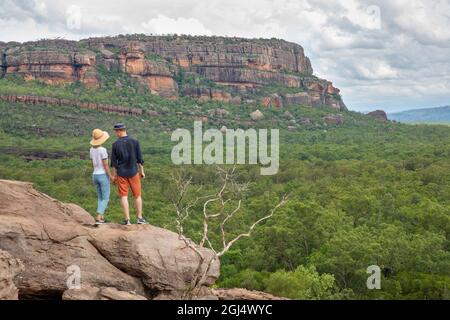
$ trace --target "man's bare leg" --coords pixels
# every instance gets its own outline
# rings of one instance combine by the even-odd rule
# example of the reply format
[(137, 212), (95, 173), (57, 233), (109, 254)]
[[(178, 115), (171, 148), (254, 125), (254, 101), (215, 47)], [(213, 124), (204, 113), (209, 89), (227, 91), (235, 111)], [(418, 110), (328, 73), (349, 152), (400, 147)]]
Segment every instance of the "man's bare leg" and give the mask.
[(120, 198), (121, 205), (123, 209), (124, 215), (126, 220), (130, 220), (129, 208), (128, 197), (125, 196)]
[(135, 205), (137, 217), (139, 219), (143, 218), (142, 213), (142, 209), (143, 205), (142, 198), (140, 195), (139, 197), (135, 198)]

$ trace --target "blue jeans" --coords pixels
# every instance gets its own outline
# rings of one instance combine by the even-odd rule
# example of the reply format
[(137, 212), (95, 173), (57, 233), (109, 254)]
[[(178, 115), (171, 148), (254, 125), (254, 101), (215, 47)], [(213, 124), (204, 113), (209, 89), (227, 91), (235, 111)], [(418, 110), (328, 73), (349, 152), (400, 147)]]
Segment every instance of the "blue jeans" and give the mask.
[(104, 215), (106, 209), (108, 205), (110, 194), (110, 183), (108, 175), (106, 173), (104, 174), (93, 175), (93, 182), (96, 188), (98, 198), (98, 202), (97, 213), (100, 215)]

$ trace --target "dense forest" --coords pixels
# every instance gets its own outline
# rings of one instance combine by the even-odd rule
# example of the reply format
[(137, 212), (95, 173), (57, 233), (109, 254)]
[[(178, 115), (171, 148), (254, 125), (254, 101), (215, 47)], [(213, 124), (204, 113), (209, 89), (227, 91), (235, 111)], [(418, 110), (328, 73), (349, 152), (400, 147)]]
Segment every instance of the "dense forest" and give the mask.
[[(257, 227), (251, 237), (240, 240), (221, 260), (221, 277), (217, 285), (221, 287), (245, 287), (295, 299), (450, 299), (450, 275), (450, 126), (408, 125), (380, 121), (355, 112), (297, 106), (278, 108), (265, 108), (257, 104), (234, 105), (218, 102), (200, 103), (185, 97), (175, 101), (151, 95), (122, 73), (104, 76), (102, 88), (86, 89), (82, 85), (50, 86), (33, 81), (27, 82), (13, 76), (0, 79), (0, 94), (25, 94), (124, 105), (156, 111), (157, 116), (125, 116), (65, 106), (32, 105), (0, 102), (0, 178), (32, 181), (38, 189), (61, 201), (76, 203), (95, 215), (96, 195), (91, 180), (91, 165), (88, 159), (89, 142), (91, 130), (98, 127), (111, 133), (113, 124), (122, 120), (129, 128), (129, 133), (140, 140), (146, 162), (147, 177), (143, 183), (144, 213), (151, 224), (175, 230), (175, 213), (170, 201), (174, 186), (171, 178), (176, 172), (192, 177), (194, 186), (202, 187), (201, 193), (207, 194), (219, 185), (215, 166), (174, 166), (169, 157), (174, 144), (170, 139), (172, 131), (178, 128), (192, 129), (195, 117), (209, 116), (204, 128), (280, 128), (280, 169), (277, 175), (264, 177), (259, 174), (259, 166), (238, 166), (238, 181), (249, 182), (249, 190), (242, 196), (242, 210), (230, 223), (227, 230), (230, 237), (247, 229), (248, 225), (267, 213), (285, 193), (290, 195), (288, 203), (277, 211), (273, 217)], [(382, 270), (381, 290), (369, 291), (366, 286), (366, 268), (377, 264)], [(185, 227), (187, 235), (198, 242), (201, 226), (201, 208), (199, 204)], [(113, 193), (106, 217), (113, 222), (121, 222), (122, 214), (117, 196)], [(327, 125), (322, 118), (330, 114), (343, 116), (344, 124)], [(257, 109), (262, 110), (265, 119), (252, 123), (249, 114)], [(210, 111), (220, 109), (228, 111), (219, 117)], [(109, 151), (114, 138), (105, 143)]]

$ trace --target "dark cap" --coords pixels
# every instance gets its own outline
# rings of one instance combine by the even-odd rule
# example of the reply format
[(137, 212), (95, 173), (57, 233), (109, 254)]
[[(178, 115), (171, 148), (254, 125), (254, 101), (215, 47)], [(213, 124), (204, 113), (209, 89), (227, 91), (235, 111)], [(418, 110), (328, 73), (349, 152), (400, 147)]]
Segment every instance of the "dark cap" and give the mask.
[(125, 124), (121, 123), (118, 123), (114, 125), (114, 130), (122, 130), (126, 129), (126, 128)]

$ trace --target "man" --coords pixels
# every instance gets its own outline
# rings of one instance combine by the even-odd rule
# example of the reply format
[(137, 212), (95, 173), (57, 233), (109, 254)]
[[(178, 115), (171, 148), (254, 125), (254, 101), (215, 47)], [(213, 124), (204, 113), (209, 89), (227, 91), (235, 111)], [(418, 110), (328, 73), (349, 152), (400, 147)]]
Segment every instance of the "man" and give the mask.
[(138, 224), (147, 224), (149, 223), (142, 217), (141, 179), (145, 178), (144, 168), (143, 166), (144, 162), (141, 151), (140, 146), (138, 141), (128, 136), (125, 125), (123, 123), (119, 123), (114, 126), (115, 133), (118, 139), (112, 146), (111, 166), (113, 167), (113, 174), (112, 181), (118, 183), (118, 191), (125, 218), (124, 225), (131, 225), (129, 210), (128, 195), (129, 188), (131, 188), (134, 197)]

